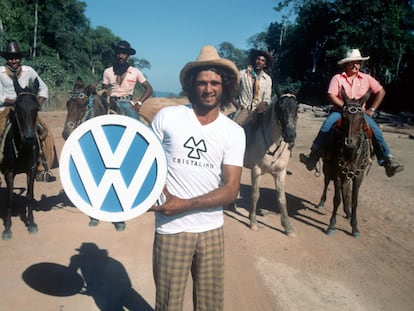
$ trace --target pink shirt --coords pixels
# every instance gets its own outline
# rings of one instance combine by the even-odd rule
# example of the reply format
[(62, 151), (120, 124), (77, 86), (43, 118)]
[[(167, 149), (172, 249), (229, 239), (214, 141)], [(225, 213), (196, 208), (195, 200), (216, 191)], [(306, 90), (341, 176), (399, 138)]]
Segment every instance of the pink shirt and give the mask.
[(377, 94), (383, 87), (377, 80), (370, 75), (365, 73), (358, 72), (352, 83), (348, 78), (345, 72), (334, 75), (330, 82), (328, 89), (328, 93), (332, 94), (341, 99), (341, 86), (344, 86), (345, 91), (349, 98), (359, 99), (365, 95), (369, 89), (373, 94)]
[(106, 68), (103, 75), (103, 84), (110, 86), (110, 96), (114, 96), (119, 97), (129, 95), (133, 95), (134, 88), (136, 83), (143, 84), (146, 80), (145, 76), (141, 72), (141, 71), (134, 67), (130, 66), (127, 71), (126, 75), (121, 84), (118, 83), (116, 78), (117, 78), (113, 70), (113, 67)]

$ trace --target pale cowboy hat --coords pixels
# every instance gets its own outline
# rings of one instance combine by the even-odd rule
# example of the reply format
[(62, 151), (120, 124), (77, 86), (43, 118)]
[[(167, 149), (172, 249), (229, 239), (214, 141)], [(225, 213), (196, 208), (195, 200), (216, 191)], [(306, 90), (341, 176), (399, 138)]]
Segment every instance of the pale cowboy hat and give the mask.
[(231, 61), (227, 59), (223, 58), (219, 56), (215, 47), (213, 46), (203, 46), (196, 60), (192, 62), (187, 63), (183, 68), (180, 73), (180, 82), (184, 89), (185, 84), (189, 82), (188, 80), (188, 76), (193, 69), (203, 67), (209, 66), (216, 67), (220, 67), (225, 69), (234, 76), (237, 86), (239, 83), (239, 73), (237, 68), (235, 64)]
[(117, 53), (122, 52), (128, 55), (134, 55), (136, 54), (136, 50), (132, 48), (131, 47), (129, 43), (129, 42), (123, 40), (119, 42), (116, 45), (112, 43), (112, 47), (115, 51)]
[(5, 51), (0, 52), (0, 56), (5, 57), (3, 58), (7, 59), (11, 57), (20, 58), (27, 56), (27, 52), (24, 52), (20, 50), (20, 48), (16, 42), (13, 41), (9, 43)]
[(346, 57), (337, 62), (339, 65), (353, 61), (364, 61), (369, 59), (370, 58), (369, 56), (365, 57), (362, 57), (360, 52), (359, 49), (352, 49), (348, 51), (347, 52)]

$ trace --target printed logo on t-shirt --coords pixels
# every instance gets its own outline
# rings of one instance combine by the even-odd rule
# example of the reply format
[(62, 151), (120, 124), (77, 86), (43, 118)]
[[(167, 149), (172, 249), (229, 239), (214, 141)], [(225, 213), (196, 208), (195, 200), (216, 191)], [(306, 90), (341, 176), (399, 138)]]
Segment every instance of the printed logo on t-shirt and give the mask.
[(194, 137), (190, 137), (184, 144), (184, 147), (190, 149), (190, 150), (187, 156), (190, 158), (195, 159), (201, 159), (200, 152), (207, 152), (207, 150), (205, 142), (203, 139), (198, 142), (195, 141)]

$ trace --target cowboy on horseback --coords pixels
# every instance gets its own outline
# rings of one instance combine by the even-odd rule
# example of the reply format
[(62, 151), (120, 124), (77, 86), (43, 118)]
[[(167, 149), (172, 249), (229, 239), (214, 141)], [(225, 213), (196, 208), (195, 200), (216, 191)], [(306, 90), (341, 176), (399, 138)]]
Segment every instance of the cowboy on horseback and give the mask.
[[(120, 41), (117, 45), (113, 44), (111, 45), (115, 52), (115, 62), (113, 66), (105, 69), (103, 76), (103, 88), (110, 94), (109, 97), (110, 108), (116, 112), (123, 115), (129, 116), (135, 119), (140, 120), (138, 112), (143, 102), (151, 96), (153, 92), (153, 89), (151, 85), (139, 69), (129, 65), (128, 60), (131, 55), (135, 55), (136, 51), (130, 45), (127, 41)], [(133, 102), (133, 94), (136, 83), (139, 83), (145, 90), (137, 102)]]
[[(233, 120), (243, 126), (247, 121), (248, 117), (255, 111), (260, 114), (264, 112), (270, 104), (272, 95), (272, 78), (267, 72), (272, 69), (274, 64), (273, 57), (268, 52), (260, 50), (251, 50), (249, 57), (249, 64), (246, 69), (240, 70), (240, 89), (238, 99), (239, 108), (234, 117)], [(257, 120), (255, 121), (259, 122), (261, 121)]]
[[(24, 88), (33, 82), (37, 78), (39, 82), (38, 102), (41, 108), (42, 104), (48, 97), (48, 87), (33, 68), (25, 65), (21, 65), (21, 59), (28, 53), (21, 51), (17, 43), (12, 41), (8, 45), (5, 51), (0, 52), (0, 54), (6, 61), (6, 66), (0, 66), (0, 142), (4, 139), (7, 123), (8, 115), (16, 101), (16, 93), (13, 84), (13, 76), (17, 76), (19, 84)], [(57, 180), (49, 170), (56, 161), (56, 157), (52, 133), (48, 129), (44, 122), (38, 119), (37, 132), (42, 143), (42, 148), (40, 166), (44, 168), (36, 176), (36, 181), (43, 181), (48, 182)], [(0, 150), (1, 155), (4, 150)], [(0, 146), (4, 145), (0, 143)]]
[(300, 154), (300, 161), (305, 164), (307, 169), (311, 171), (316, 168), (316, 164), (324, 152), (326, 146), (330, 144), (330, 133), (335, 124), (341, 117), (344, 101), (341, 95), (341, 87), (344, 87), (346, 93), (350, 98), (359, 99), (369, 90), (373, 95), (372, 102), (369, 109), (363, 103), (362, 107), (365, 113), (365, 119), (372, 130), (373, 134), (373, 143), (374, 151), (379, 165), (384, 166), (387, 177), (392, 177), (397, 173), (403, 171), (403, 167), (393, 156), (383, 137), (381, 130), (372, 118), (373, 114), (379, 107), (385, 95), (385, 91), (382, 85), (370, 75), (360, 71), (362, 61), (368, 60), (370, 56), (362, 57), (359, 49), (349, 49), (345, 58), (341, 59), (337, 63), (344, 66), (344, 71), (333, 76), (329, 85), (327, 97), (329, 101), (333, 106), (333, 109), (322, 125), (311, 147), (310, 155)]

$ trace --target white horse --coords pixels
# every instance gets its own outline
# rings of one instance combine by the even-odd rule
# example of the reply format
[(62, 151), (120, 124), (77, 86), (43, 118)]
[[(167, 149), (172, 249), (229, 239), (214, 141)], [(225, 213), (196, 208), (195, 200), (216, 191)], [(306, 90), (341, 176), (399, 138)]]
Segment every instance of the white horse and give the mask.
[(252, 118), (259, 118), (255, 121), (249, 122), (244, 126), (247, 141), (244, 162), (244, 167), (251, 169), (251, 200), (249, 216), (251, 230), (257, 230), (256, 209), (260, 194), (259, 188), (261, 176), (268, 173), (272, 175), (274, 179), (277, 198), (281, 216), (281, 222), (287, 236), (296, 236), (289, 221), (286, 201), (285, 188), (285, 180), (287, 173), (287, 168), (296, 136), (296, 127), (298, 108), (298, 102), (296, 96), (292, 94), (284, 94), (278, 98), (273, 97), (270, 106), (261, 116), (255, 112)]

